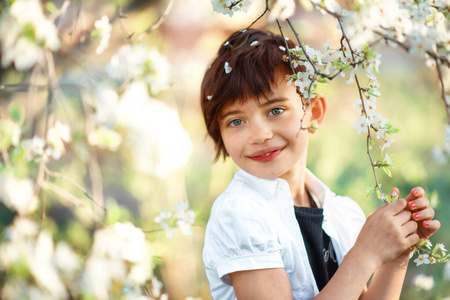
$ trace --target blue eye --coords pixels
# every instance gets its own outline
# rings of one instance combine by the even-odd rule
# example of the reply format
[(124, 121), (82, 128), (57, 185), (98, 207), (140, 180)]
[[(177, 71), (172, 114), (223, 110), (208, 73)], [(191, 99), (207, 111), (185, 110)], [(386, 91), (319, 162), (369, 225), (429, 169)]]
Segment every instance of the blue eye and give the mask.
[(243, 121), (239, 119), (235, 119), (231, 121), (227, 124), (230, 126), (234, 126), (233, 127), (239, 126), (243, 124)]
[(270, 110), (269, 115), (277, 115), (283, 112), (284, 110), (280, 108), (273, 108), (275, 109)]

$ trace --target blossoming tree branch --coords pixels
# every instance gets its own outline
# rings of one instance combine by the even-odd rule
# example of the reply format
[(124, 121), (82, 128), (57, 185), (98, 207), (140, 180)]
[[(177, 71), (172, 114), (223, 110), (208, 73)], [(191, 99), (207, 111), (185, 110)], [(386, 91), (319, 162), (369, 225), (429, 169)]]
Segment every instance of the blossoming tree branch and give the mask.
[[(279, 47), (284, 53), (283, 59), (290, 62), (293, 73), (286, 75), (287, 85), (295, 84), (304, 109), (309, 105), (310, 99), (316, 95), (315, 91), (319, 84), (324, 84), (340, 75), (344, 77), (347, 84), (355, 83), (359, 96), (353, 107), (360, 113), (354, 125), (358, 134), (367, 133), (366, 148), (375, 183), (367, 190), (369, 194), (375, 191), (379, 199), (388, 204), (399, 196), (383, 193), (376, 170), (381, 168), (388, 176), (392, 176), (389, 168), (394, 166), (386, 150), (395, 140), (391, 137), (400, 130), (394, 126), (376, 110), (376, 99), (381, 96), (376, 75), (379, 71), (381, 57), (374, 48), (381, 43), (403, 50), (409, 54), (424, 58), (427, 66), (437, 71), (441, 92), (441, 97), (447, 117), (445, 128), (444, 142), (450, 142), (450, 96), (445, 85), (444, 74), (450, 70), (450, 34), (449, 30), (450, 6), (445, 1), (409, 0), (368, 2), (364, 1), (356, 1), (354, 10), (350, 11), (343, 9), (335, 0), (320, 0), (300, 1), (306, 10), (315, 9), (336, 19), (337, 27), (341, 34), (340, 44), (333, 47), (327, 41), (322, 52), (305, 44), (289, 19), (295, 12), (295, 0), (281, 0), (270, 2), (266, 0), (264, 11), (258, 19), (267, 14), (269, 21), (276, 21), (281, 35), (286, 38), (281, 22), (285, 22), (296, 38), (297, 45), (295, 48)], [(419, 265), (425, 263), (445, 262), (450, 259), (443, 244), (439, 242), (433, 249), (430, 241), (421, 240), (411, 252), (411, 258), (416, 252), (418, 256), (414, 261)], [(211, 0), (215, 11), (231, 16), (238, 10), (246, 11), (252, 0)], [(381, 141), (382, 159), (374, 159), (373, 148), (377, 139)], [(295, 73), (293, 69), (303, 65), (305, 71)], [(232, 70), (232, 66), (225, 65), (225, 72)], [(306, 129), (302, 119), (300, 123), (300, 129)], [(312, 130), (317, 130), (311, 123)], [(361, 76), (369, 78), (364, 80)]]

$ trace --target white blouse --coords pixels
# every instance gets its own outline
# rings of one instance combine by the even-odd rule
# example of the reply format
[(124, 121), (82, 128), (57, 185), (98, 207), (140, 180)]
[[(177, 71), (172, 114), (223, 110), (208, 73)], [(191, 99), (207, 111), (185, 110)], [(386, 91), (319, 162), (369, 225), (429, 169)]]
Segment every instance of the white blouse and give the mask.
[[(293, 292), (294, 299), (305, 300), (314, 298), (319, 293), (308, 259), (306, 250), (298, 223), (296, 219), (290, 192), (289, 184), (283, 179), (268, 180), (258, 178), (240, 169), (224, 192), (216, 199), (212, 207), (210, 217), (206, 228), (203, 252), (203, 259), (212, 297), (216, 299), (237, 299), (231, 284), (229, 274), (238, 271), (274, 268), (284, 268), (288, 275)], [(306, 178), (306, 187), (317, 203), (318, 207), (324, 209), (323, 230), (330, 236), (339, 265), (354, 243), (365, 221), (365, 216), (358, 204), (349, 198), (335, 195), (332, 191), (307, 169)]]

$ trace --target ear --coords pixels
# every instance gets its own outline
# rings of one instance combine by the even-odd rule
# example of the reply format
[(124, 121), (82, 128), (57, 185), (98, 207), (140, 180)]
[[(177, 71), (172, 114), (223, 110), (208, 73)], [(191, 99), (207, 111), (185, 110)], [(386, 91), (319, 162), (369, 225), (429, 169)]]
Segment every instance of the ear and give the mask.
[(320, 94), (311, 100), (309, 107), (311, 113), (311, 117), (310, 121), (313, 122), (315, 127), (320, 127), (322, 124), (324, 120), (327, 107), (327, 102), (324, 96)]

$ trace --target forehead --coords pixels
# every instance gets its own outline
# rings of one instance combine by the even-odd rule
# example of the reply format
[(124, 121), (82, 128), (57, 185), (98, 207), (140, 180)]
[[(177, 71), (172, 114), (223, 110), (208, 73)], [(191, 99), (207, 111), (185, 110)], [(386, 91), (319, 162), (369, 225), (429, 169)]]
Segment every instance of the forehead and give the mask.
[(219, 113), (219, 118), (223, 118), (229, 111), (243, 109), (246, 105), (251, 104), (255, 104), (259, 106), (264, 106), (264, 105), (289, 99), (293, 94), (296, 94), (296, 90), (294, 85), (290, 86), (287, 86), (287, 80), (285, 79), (285, 75), (280, 72), (276, 77), (275, 84), (272, 85), (268, 93), (254, 96), (252, 97), (243, 97), (236, 99), (231, 99), (225, 103)]

